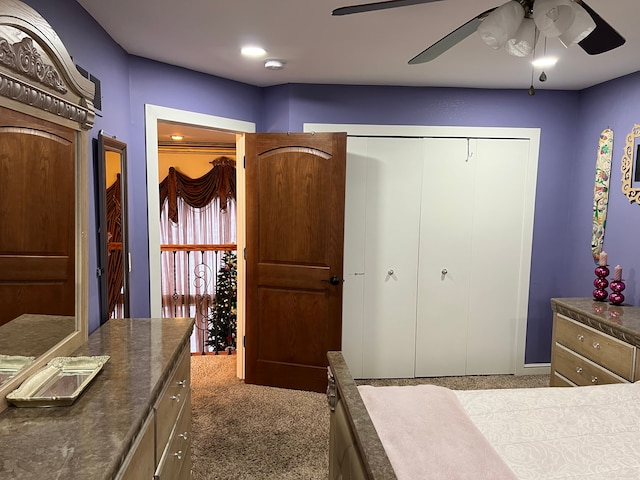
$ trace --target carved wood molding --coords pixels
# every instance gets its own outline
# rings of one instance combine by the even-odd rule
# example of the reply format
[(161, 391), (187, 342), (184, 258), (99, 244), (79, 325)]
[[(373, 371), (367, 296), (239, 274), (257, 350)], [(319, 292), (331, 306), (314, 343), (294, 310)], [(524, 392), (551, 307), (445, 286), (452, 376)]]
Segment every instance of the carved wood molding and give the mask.
[(29, 37), (25, 37), (20, 41), (12, 44), (9, 40), (0, 36), (0, 62), (10, 69), (37, 81), (42, 84), (64, 94), (68, 91), (62, 80), (60, 75), (53, 65), (47, 64), (35, 46), (33, 40)]
[(89, 129), (93, 126), (94, 114), (88, 110), (58, 97), (27, 83), (14, 78), (0, 71), (0, 96), (25, 104), (73, 121), (82, 125), (84, 129)]

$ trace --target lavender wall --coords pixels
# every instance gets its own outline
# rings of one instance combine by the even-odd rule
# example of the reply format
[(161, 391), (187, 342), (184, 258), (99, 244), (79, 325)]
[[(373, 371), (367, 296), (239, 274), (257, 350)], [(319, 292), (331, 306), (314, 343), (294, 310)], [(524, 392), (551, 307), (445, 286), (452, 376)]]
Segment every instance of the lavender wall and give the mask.
[(621, 164), (627, 137), (634, 125), (640, 122), (640, 72), (581, 91), (580, 110), (576, 127), (580, 130), (583, 141), (577, 144), (578, 166), (574, 180), (578, 186), (574, 203), (573, 215), (570, 221), (570, 242), (577, 249), (572, 256), (568, 271), (570, 282), (574, 287), (572, 294), (578, 296), (590, 296), (592, 289), (594, 263), (591, 257), (589, 243), (584, 241), (591, 236), (591, 226), (593, 187), (598, 136), (602, 129), (609, 127), (614, 131), (614, 142), (608, 211), (604, 244), (604, 250), (608, 253), (611, 266), (622, 265), (626, 288), (624, 292), (627, 304), (640, 305), (640, 286), (639, 282), (640, 252), (637, 239), (640, 234), (640, 204), (631, 204), (621, 190), (622, 184)]
[[(149, 314), (149, 290), (144, 122), (145, 103), (254, 122), (260, 131), (301, 131), (304, 122), (516, 127), (539, 127), (542, 131), (538, 177), (526, 357), (527, 363), (548, 362), (550, 354), (551, 317), (549, 298), (555, 296), (590, 296), (594, 265), (590, 255), (591, 201), (598, 132), (609, 124), (616, 132), (612, 192), (605, 248), (610, 254), (611, 262), (625, 265), (628, 300), (635, 304), (640, 302), (634, 267), (640, 259), (634, 240), (634, 215), (640, 214), (640, 205), (630, 205), (620, 193), (620, 160), (625, 136), (636, 120), (633, 107), (640, 95), (640, 76), (630, 76), (581, 92), (540, 91), (531, 98), (525, 90), (488, 90), (367, 86), (282, 85), (263, 89), (127, 55), (74, 0), (25, 0), (49, 21), (67, 47), (74, 60), (103, 82), (103, 110), (90, 134), (93, 139), (101, 128), (128, 143), (131, 248), (134, 261), (132, 276), (132, 315), (143, 317)], [(90, 331), (99, 326), (97, 280), (93, 277), (90, 286)], [(95, 230), (93, 172), (90, 168), (90, 229)], [(90, 236), (89, 270), (94, 273), (96, 264), (96, 241)], [(509, 181), (498, 176), (496, 182)]]
[[(550, 357), (552, 317), (549, 298), (567, 296), (572, 290), (567, 288), (566, 273), (570, 266), (574, 246), (568, 234), (568, 220), (573, 218), (577, 185), (575, 178), (578, 159), (575, 146), (585, 143), (581, 130), (575, 126), (580, 113), (580, 92), (539, 91), (531, 98), (525, 90), (487, 90), (436, 88), (357, 86), (289, 85), (287, 94), (289, 105), (289, 121), (286, 125), (279, 119), (265, 118), (265, 125), (274, 125), (280, 130), (300, 131), (305, 123), (340, 123), (455, 126), (532, 127), (541, 128), (541, 140), (534, 224), (534, 234), (526, 354), (526, 363), (548, 362)], [(281, 102), (284, 96), (281, 92), (277, 98), (266, 98), (265, 112), (278, 111), (270, 102)], [(500, 177), (498, 172), (497, 183), (510, 180)]]
[(73, 0), (29, 0), (25, 2), (40, 13), (51, 25), (67, 48), (74, 62), (101, 80), (103, 102), (102, 111), (97, 112), (93, 129), (89, 132), (90, 140), (88, 191), (89, 206), (89, 327), (91, 332), (99, 325), (99, 299), (98, 280), (95, 274), (97, 266), (96, 253), (97, 240), (95, 216), (94, 162), (94, 144), (101, 129), (125, 142), (130, 142), (129, 122), (128, 56), (85, 11), (82, 7)]
[(145, 142), (145, 123), (144, 112), (145, 104), (149, 104), (246, 121), (259, 124), (262, 101), (262, 90), (256, 87), (132, 56), (129, 63), (131, 107), (131, 116), (129, 154), (129, 215), (132, 259), (133, 267), (131, 274), (131, 304), (132, 316), (146, 317), (150, 316), (149, 291), (148, 233)]

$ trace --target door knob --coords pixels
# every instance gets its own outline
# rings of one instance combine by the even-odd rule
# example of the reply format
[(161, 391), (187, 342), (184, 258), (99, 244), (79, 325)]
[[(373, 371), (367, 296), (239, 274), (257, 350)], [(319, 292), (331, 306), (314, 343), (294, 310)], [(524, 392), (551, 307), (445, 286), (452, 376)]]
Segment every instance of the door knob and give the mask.
[(448, 272), (446, 268), (445, 267), (444, 269), (442, 269), (441, 273), (444, 277)]
[(330, 284), (335, 286), (340, 284), (340, 280), (338, 276), (336, 274), (329, 279), (327, 280), (322, 280), (322, 282), (325, 282), (330, 283)]

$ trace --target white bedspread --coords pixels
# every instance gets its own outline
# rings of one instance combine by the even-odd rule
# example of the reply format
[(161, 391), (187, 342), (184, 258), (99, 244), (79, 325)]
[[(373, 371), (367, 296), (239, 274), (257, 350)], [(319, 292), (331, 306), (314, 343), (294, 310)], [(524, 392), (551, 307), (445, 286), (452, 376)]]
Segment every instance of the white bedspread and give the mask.
[(611, 480), (640, 479), (640, 383), (586, 387), (464, 391), (455, 391), (471, 419), (521, 480), (545, 479), (582, 480)]
[[(552, 479), (573, 480), (615, 480), (640, 479), (640, 384), (618, 384), (590, 387), (460, 391), (454, 392), (471, 420), (520, 480)], [(390, 460), (398, 475), (397, 466), (424, 456), (424, 444), (417, 441), (403, 441), (402, 447), (393, 454), (396, 458)], [(418, 390), (413, 387), (364, 387), (359, 387), (366, 405), (383, 390), (397, 388)], [(391, 435), (401, 435), (410, 429), (417, 438), (434, 433), (418, 429), (395, 422), (398, 430)], [(382, 413), (371, 415), (377, 430), (382, 421), (386, 429), (394, 429), (393, 422), (381, 419)], [(420, 401), (425, 409), (429, 409), (429, 402), (421, 392)], [(400, 403), (400, 408), (409, 401), (404, 397)], [(495, 477), (478, 475), (477, 480)], [(394, 411), (390, 408), (386, 408), (386, 414)], [(404, 477), (413, 480), (420, 477)]]

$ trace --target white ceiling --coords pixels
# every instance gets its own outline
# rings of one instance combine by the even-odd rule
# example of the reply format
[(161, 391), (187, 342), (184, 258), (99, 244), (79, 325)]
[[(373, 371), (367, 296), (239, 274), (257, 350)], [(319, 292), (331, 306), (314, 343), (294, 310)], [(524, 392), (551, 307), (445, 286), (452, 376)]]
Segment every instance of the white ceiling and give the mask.
[[(348, 84), (500, 88), (529, 88), (533, 72), (528, 60), (510, 56), (503, 51), (495, 51), (486, 46), (475, 33), (434, 61), (419, 65), (408, 65), (407, 61), (456, 28), (485, 10), (499, 5), (506, 0), (450, 0), (339, 17), (332, 16), (330, 11), (341, 6), (365, 3), (369, 0), (77, 0), (128, 53), (257, 86), (268, 86), (289, 83)], [(637, 25), (640, 17), (640, 2), (636, 0), (585, 0), (589, 5), (627, 39), (626, 44), (615, 50), (596, 56), (588, 56), (578, 45), (566, 50), (557, 39), (549, 39), (547, 51), (561, 58), (556, 66), (547, 70), (548, 80), (542, 85), (536, 78), (536, 89), (581, 89), (640, 70), (640, 29)], [(261, 44), (267, 51), (267, 57), (260, 59), (241, 58), (240, 47), (248, 43)], [(287, 66), (281, 71), (265, 70), (264, 59), (283, 59)]]

